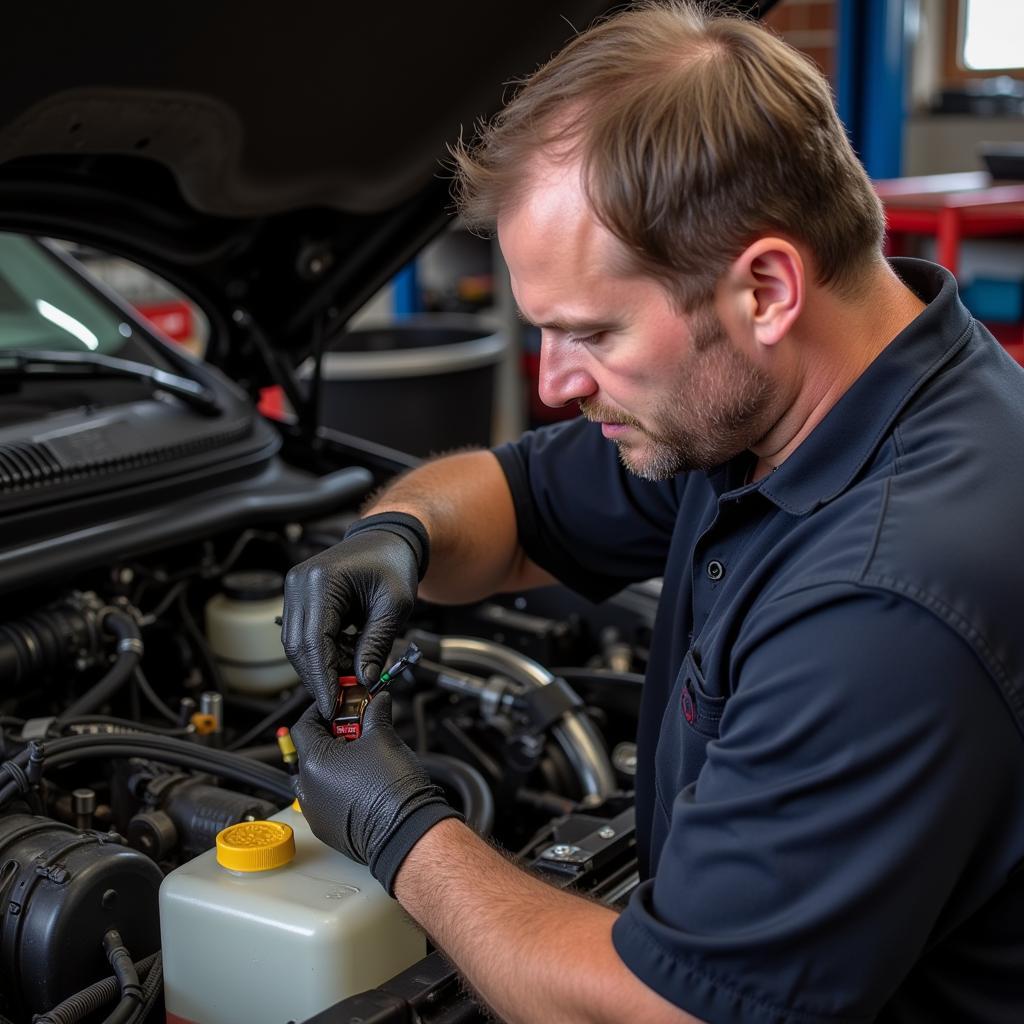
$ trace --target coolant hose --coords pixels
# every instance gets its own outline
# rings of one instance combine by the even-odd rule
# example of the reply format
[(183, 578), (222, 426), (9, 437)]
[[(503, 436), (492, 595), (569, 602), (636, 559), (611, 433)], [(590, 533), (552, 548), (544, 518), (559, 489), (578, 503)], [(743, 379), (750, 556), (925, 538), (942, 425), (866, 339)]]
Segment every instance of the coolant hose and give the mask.
[(83, 714), (91, 713), (103, 705), (128, 681), (141, 658), (143, 651), (141, 634), (134, 620), (125, 613), (112, 609), (107, 611), (102, 621), (103, 628), (115, 636), (117, 643), (117, 659), (111, 669), (95, 684), (68, 707), (58, 719), (59, 724)]
[(420, 758), (432, 781), (455, 792), (462, 805), (462, 812), (468, 826), (483, 837), (489, 836), (493, 828), (495, 817), (495, 804), (492, 792), (482, 774), (473, 766), (457, 759), (443, 754), (425, 753)]
[[(565, 754), (580, 783), (585, 799), (600, 800), (612, 794), (617, 788), (615, 774), (600, 734), (583, 711), (567, 711), (559, 722), (552, 726), (552, 733)], [(440, 637), (440, 660), (444, 664), (467, 669), (482, 669), (502, 673), (528, 686), (546, 686), (554, 680), (553, 674), (536, 661), (507, 647), (477, 637)]]

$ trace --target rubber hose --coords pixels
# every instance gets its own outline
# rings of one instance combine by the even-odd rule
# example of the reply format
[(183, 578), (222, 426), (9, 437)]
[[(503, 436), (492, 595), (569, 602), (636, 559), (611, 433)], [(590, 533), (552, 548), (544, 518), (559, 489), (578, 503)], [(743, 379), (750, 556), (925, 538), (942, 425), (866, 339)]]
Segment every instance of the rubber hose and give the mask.
[(112, 668), (92, 687), (69, 706), (58, 719), (59, 724), (83, 714), (91, 713), (108, 701), (130, 678), (140, 660), (142, 649), (141, 633), (133, 620), (125, 614), (112, 610), (107, 613), (103, 620), (103, 627), (115, 636), (118, 642), (119, 655)]
[(177, 751), (165, 751), (141, 745), (130, 747), (113, 746), (106, 742), (93, 748), (63, 752), (46, 761), (54, 767), (81, 760), (101, 759), (115, 757), (142, 758), (212, 774), (268, 792), (289, 803), (295, 798), (292, 776), (280, 770), (246, 758), (239, 758), (241, 764), (226, 764), (188, 755)]
[[(111, 976), (93, 984), (69, 997), (55, 1007), (43, 1014), (34, 1018), (33, 1024), (76, 1024), (95, 1012), (118, 995), (120, 988), (117, 977)], [(150, 970), (159, 958), (160, 953), (155, 953), (136, 963), (136, 969), (140, 975)]]
[(103, 1019), (102, 1024), (126, 1024), (133, 1016), (140, 1005), (139, 1001), (133, 994), (122, 998), (115, 1008), (108, 1016)]
[(446, 755), (430, 753), (420, 757), (433, 783), (448, 787), (455, 792), (461, 801), (466, 824), (481, 836), (486, 837), (492, 832), (495, 818), (495, 804), (492, 792), (482, 774), (473, 766)]
[(136, 1010), (128, 1024), (140, 1024), (147, 1019), (161, 993), (163, 980), (162, 965), (162, 956), (159, 952), (154, 954), (155, 959), (143, 984), (143, 1003)]
[(278, 765), (282, 763), (282, 754), (277, 742), (265, 744), (255, 745), (232, 751), (242, 757), (262, 763)]
[(103, 940), (103, 946), (110, 964), (119, 983), (123, 999), (132, 999), (137, 1003), (141, 1003), (143, 995), (138, 973), (130, 954), (117, 929), (109, 929), (105, 934)]
[[(169, 737), (139, 734), (131, 736), (102, 735), (69, 737), (46, 742), (43, 752), (44, 766), (55, 767), (64, 763), (101, 757), (140, 757), (207, 772), (267, 791), (290, 803), (294, 797), (292, 777), (283, 771), (237, 755)], [(35, 744), (13, 757), (8, 763), (18, 767), (23, 778)], [(19, 792), (18, 783), (12, 780), (0, 787), (0, 807)]]

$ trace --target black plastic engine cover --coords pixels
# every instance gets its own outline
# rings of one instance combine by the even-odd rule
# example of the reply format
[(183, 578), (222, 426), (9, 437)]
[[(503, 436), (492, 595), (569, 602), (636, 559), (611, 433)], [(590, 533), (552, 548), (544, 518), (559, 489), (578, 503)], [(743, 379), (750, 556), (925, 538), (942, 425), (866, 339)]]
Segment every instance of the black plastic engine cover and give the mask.
[(3, 1014), (16, 1017), (43, 1012), (79, 990), (111, 973), (102, 946), (103, 934), (116, 926), (135, 961), (159, 949), (158, 891), (163, 875), (155, 863), (140, 853), (123, 845), (121, 839), (93, 831), (80, 831), (40, 816), (17, 814), (0, 818), (0, 1002)]

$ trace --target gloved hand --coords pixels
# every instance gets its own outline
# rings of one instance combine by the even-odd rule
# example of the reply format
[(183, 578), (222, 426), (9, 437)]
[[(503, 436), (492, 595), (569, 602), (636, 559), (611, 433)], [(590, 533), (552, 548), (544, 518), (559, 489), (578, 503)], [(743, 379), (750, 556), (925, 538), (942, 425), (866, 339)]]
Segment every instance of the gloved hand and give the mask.
[(441, 819), (460, 816), (445, 800), (440, 788), (432, 784), (422, 764), (393, 730), (391, 715), (391, 696), (385, 692), (371, 700), (364, 715), (362, 736), (351, 742), (333, 736), (315, 707), (310, 707), (290, 732), (299, 756), (298, 797), (303, 813), (314, 834), (327, 845), (366, 865), (392, 896), (394, 880), (405, 857), (424, 834)]
[[(387, 511), (358, 521), (347, 531), (345, 540), (291, 569), (286, 578), (281, 640), (287, 657), (316, 700), (321, 715), (328, 720), (334, 715), (338, 676), (350, 673), (353, 659), (356, 676), (365, 687), (377, 681), (396, 638), (413, 608), (418, 582), (424, 575), (430, 555), (427, 531), (415, 516)], [(353, 652), (342, 633), (349, 624), (361, 631)]]

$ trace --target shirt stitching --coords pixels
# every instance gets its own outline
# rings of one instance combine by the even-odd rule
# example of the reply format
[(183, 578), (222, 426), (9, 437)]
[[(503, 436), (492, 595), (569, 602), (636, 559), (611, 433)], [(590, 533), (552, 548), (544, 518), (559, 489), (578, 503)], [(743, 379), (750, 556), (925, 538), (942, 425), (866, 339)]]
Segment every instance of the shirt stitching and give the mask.
[(933, 595), (909, 583), (890, 576), (863, 573), (847, 577), (837, 576), (805, 578), (799, 586), (791, 587), (772, 599), (772, 604), (805, 591), (831, 586), (849, 586), (880, 590), (913, 601), (959, 635), (971, 648), (994, 681), (1013, 715), (1019, 730), (1024, 734), (1024, 695), (1015, 685), (1010, 673), (994, 653), (978, 629), (958, 612)]
[(1014, 712), (1018, 727), (1024, 732), (1024, 701), (1014, 686), (1009, 672), (995, 654), (977, 627), (955, 610), (933, 595), (909, 583), (888, 576), (874, 575), (864, 575), (863, 584), (899, 594), (911, 599), (934, 614), (957, 632), (972, 648), (988, 671), (996, 680), (1002, 693)]
[(864, 578), (878, 550), (886, 520), (893, 476), (889, 476), (884, 482), (880, 505), (879, 515), (871, 542), (868, 547), (867, 556), (857, 578)]

